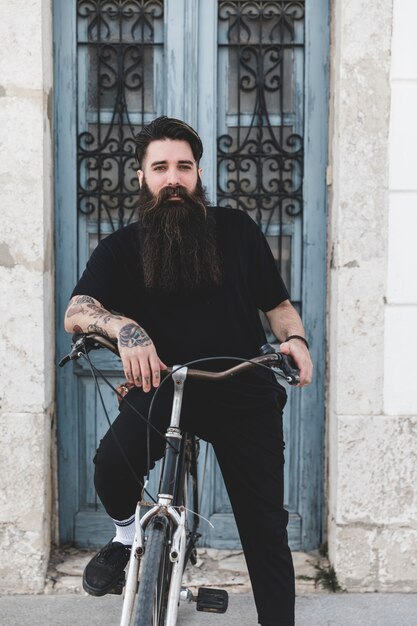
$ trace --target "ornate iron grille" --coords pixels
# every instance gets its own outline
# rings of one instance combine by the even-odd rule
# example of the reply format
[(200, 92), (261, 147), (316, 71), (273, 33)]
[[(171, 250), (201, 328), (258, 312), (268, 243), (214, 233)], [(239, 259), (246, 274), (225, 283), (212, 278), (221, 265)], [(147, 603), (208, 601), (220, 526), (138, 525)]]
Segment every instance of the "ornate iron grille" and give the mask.
[(295, 217), (301, 216), (303, 203), (302, 185), (303, 177), (303, 136), (304, 16), (304, 1), (272, 0), (259, 1), (237, 0), (219, 0), (218, 7), (219, 37), (219, 92), (227, 85), (223, 95), (224, 111), (220, 109), (217, 148), (217, 197), (219, 205), (242, 209), (250, 213), (267, 236), (288, 286), (290, 282), (291, 252)]
[(78, 210), (80, 215), (85, 217), (90, 225), (89, 231), (100, 237), (102, 233), (119, 228), (130, 221), (134, 215), (136, 206), (137, 186), (133, 136), (156, 114), (157, 91), (164, 81), (157, 79), (162, 66), (163, 40), (163, 0), (77, 0), (78, 80), (78, 132), (77, 145), (78, 175)]

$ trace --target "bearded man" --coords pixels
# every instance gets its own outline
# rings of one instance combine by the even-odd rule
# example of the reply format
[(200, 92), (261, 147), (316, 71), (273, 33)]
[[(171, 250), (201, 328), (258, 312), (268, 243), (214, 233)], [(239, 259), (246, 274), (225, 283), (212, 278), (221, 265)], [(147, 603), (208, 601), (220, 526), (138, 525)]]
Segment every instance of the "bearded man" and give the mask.
[[(182, 121), (161, 116), (143, 129), (136, 137), (140, 194), (137, 221), (101, 240), (72, 294), (64, 322), (67, 332), (98, 332), (117, 340), (125, 374), (134, 387), (128, 392), (129, 403), (146, 416), (155, 390), (159, 385), (161, 369), (196, 359), (224, 355), (251, 359), (266, 340), (258, 310), (264, 311), (284, 353), (292, 355), (300, 370), (300, 386), (311, 383), (312, 366), (301, 320), (291, 303), (266, 240), (252, 219), (242, 211), (209, 206), (203, 191), (199, 164), (203, 149), (197, 133)], [(209, 384), (190, 380), (187, 384), (181, 417), (181, 427), (213, 444), (234, 512), (252, 584), (259, 622), (263, 626), (292, 626), (294, 622), (294, 572), (286, 533), (288, 514), (283, 507), (283, 449), (282, 411), (286, 400), (285, 390), (277, 385), (272, 372), (253, 371), (225, 382)], [(95, 459), (95, 488), (115, 527), (115, 536), (87, 565), (83, 579), (84, 590), (99, 597), (113, 590), (127, 563), (134, 533), (134, 512), (140, 493), (138, 485), (148, 467), (146, 425), (123, 400), (113, 428), (126, 456), (122, 455), (111, 431), (102, 438)], [(155, 401), (153, 422), (159, 431), (166, 431), (173, 386), (163, 385)], [(150, 466), (163, 455), (166, 442), (150, 431)], [(258, 514), (255, 519), (247, 514), (247, 502), (256, 501)]]

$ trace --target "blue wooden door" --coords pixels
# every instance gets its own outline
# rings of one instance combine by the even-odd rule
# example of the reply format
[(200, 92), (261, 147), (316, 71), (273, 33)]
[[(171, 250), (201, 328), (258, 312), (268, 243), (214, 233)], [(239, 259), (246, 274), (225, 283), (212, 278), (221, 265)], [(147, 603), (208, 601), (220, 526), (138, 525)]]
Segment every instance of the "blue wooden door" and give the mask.
[[(326, 161), (328, 0), (285, 1), (177, 0), (138, 0), (126, 1), (54, 0), (56, 112), (56, 180), (58, 352), (62, 355), (69, 343), (60, 325), (70, 292), (99, 238), (133, 219), (137, 193), (132, 136), (146, 123), (161, 113), (181, 118), (197, 128), (204, 142), (203, 179), (212, 200), (221, 206), (231, 206), (247, 211), (265, 232), (293, 301), (303, 315), (316, 367), (316, 378), (309, 390), (291, 390), (285, 417), (286, 459), (286, 505), (290, 513), (289, 537), (292, 548), (316, 548), (321, 538), (322, 497), (326, 210), (324, 181)], [(84, 545), (102, 545), (112, 528), (93, 491), (92, 460), (98, 441), (108, 426), (92, 379), (83, 363), (58, 372), (58, 402), (61, 539)], [(215, 459), (203, 443), (201, 460), (202, 514), (214, 523), (215, 529), (203, 523), (204, 543), (215, 547), (237, 547), (239, 542), (229, 503)], [(94, 361), (116, 382), (121, 376), (117, 362), (107, 354), (97, 354)], [(115, 399), (103, 383), (102, 390), (112, 419), (117, 412)]]

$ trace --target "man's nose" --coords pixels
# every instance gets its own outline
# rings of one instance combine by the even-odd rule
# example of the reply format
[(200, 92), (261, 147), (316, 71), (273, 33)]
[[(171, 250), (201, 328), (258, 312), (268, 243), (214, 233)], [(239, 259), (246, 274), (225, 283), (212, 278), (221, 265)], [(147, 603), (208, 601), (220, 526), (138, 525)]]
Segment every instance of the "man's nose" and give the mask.
[(168, 170), (167, 175), (167, 184), (171, 186), (175, 186), (179, 184), (179, 174), (177, 170), (173, 168), (173, 169)]

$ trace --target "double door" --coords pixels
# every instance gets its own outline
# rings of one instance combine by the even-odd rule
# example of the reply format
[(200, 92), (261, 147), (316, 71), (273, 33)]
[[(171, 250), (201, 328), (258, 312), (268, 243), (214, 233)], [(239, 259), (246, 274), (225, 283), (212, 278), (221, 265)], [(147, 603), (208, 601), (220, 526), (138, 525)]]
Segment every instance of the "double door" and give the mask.
[[(328, 0), (256, 0), (54, 0), (55, 71), (57, 331), (58, 354), (64, 354), (70, 342), (61, 325), (70, 293), (99, 239), (135, 219), (137, 186), (133, 136), (144, 125), (161, 114), (183, 119), (197, 129), (204, 143), (203, 182), (213, 203), (247, 211), (265, 233), (293, 301), (305, 323), (316, 368), (315, 382), (307, 390), (291, 390), (285, 414), (286, 464), (285, 480), (286, 506), (290, 513), (289, 536), (292, 549), (316, 547), (321, 539), (323, 492), (323, 465), (326, 212), (325, 189), (327, 102)], [(93, 546), (105, 544), (112, 528), (94, 492), (92, 476), (95, 448), (108, 426), (95, 385), (85, 364), (76, 363), (57, 373), (60, 517), (61, 541)], [(202, 445), (202, 514), (214, 524), (214, 530), (203, 523), (203, 544), (214, 547), (239, 547), (239, 541), (227, 495), (213, 453)], [(123, 378), (117, 360), (105, 352), (94, 355), (95, 364), (115, 383)], [(117, 402), (109, 388), (99, 383), (112, 420), (117, 415)]]

